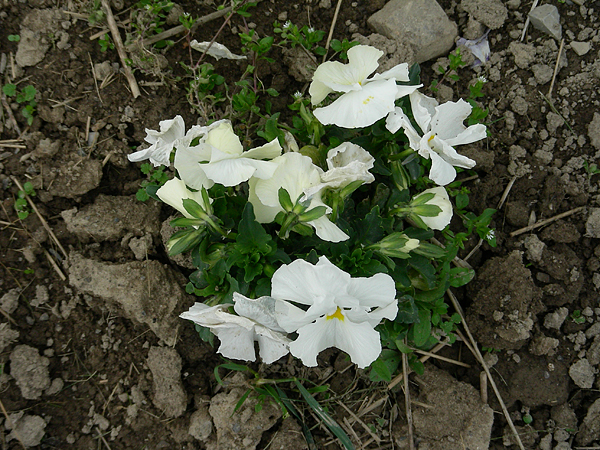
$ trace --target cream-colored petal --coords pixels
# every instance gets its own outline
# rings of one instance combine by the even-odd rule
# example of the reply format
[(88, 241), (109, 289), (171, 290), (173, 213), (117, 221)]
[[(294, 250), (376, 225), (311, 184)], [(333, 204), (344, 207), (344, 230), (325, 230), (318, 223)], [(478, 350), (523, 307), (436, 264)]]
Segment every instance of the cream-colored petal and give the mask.
[(315, 106), (322, 102), (330, 93), (335, 91), (322, 82), (317, 79), (313, 79), (310, 85), (309, 89), (309, 93), (311, 97), (311, 105)]
[(475, 124), (470, 126), (463, 131), (454, 138), (444, 140), (451, 146), (467, 144), (478, 141), (487, 137), (487, 129), (485, 125), (481, 124)]
[(315, 230), (316, 235), (321, 239), (330, 242), (340, 242), (349, 239), (349, 236), (344, 232), (336, 225), (328, 219), (330, 218), (325, 215), (317, 219), (307, 223), (311, 225)]
[(193, 192), (189, 190), (183, 181), (177, 178), (173, 178), (165, 183), (162, 187), (157, 190), (156, 195), (164, 202), (176, 209), (186, 217), (191, 219), (192, 217), (185, 209), (183, 205), (183, 199), (191, 199), (196, 201), (201, 207), (206, 208), (202, 196), (200, 192)]
[(202, 143), (194, 147), (185, 147), (179, 148), (175, 154), (174, 163), (174, 168), (178, 171), (179, 175), (189, 187), (200, 190), (202, 187), (209, 188), (213, 186), (214, 182), (208, 179), (202, 168), (201, 163), (206, 162), (207, 157), (210, 153), (210, 146)]
[(379, 273), (367, 278), (352, 278), (348, 286), (348, 293), (358, 299), (361, 306), (370, 308), (386, 306), (391, 303), (396, 303), (396, 292), (395, 283), (392, 277), (387, 274)]
[(279, 140), (276, 138), (271, 141), (261, 146), (253, 148), (245, 152), (240, 156), (253, 159), (269, 159), (267, 160), (273, 159), (281, 155), (283, 149), (279, 143)]
[(434, 182), (440, 186), (444, 186), (450, 183), (455, 179), (456, 175), (456, 171), (453, 165), (449, 163), (434, 151), (428, 152), (432, 162), (432, 164), (430, 171), (429, 178)]
[[(230, 121), (223, 121), (216, 127), (210, 130), (207, 134), (205, 140), (206, 143), (225, 153), (232, 155), (239, 155), (243, 152), (243, 148), (239, 138), (234, 132)], [(210, 161), (213, 161), (212, 157)]]
[(443, 186), (439, 186), (424, 191), (415, 197), (415, 199), (425, 194), (431, 193), (435, 195), (434, 198), (426, 202), (427, 205), (437, 205), (442, 211), (436, 216), (432, 217), (420, 216), (424, 223), (432, 229), (435, 230), (443, 230), (451, 221), (453, 214), (453, 208), (446, 190)]
[(435, 113), (435, 108), (438, 104), (437, 100), (424, 95), (418, 91), (414, 91), (409, 95), (411, 104), (411, 107), (415, 121), (423, 133), (427, 133), (430, 129), (431, 118)]

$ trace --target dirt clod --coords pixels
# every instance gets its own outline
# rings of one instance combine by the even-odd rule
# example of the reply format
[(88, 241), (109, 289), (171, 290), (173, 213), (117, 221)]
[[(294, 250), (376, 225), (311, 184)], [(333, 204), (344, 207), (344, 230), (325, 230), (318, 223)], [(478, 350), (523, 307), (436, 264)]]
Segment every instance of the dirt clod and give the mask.
[(40, 355), (37, 349), (26, 345), (17, 345), (14, 349), (10, 356), (11, 364), (11, 374), (14, 378), (21, 391), (22, 396), (26, 399), (34, 400), (40, 398), (44, 390), (50, 387), (51, 383), (48, 367), (50, 362), (48, 358)]

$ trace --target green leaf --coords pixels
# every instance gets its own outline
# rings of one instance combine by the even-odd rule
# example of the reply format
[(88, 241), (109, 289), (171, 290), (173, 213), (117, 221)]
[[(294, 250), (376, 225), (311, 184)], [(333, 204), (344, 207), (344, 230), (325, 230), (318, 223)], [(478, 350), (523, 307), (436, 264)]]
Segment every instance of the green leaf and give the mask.
[(474, 269), (456, 267), (450, 270), (450, 279), (449, 279), (451, 287), (460, 287), (467, 284), (474, 278), (475, 274)]
[(302, 385), (298, 380), (294, 380), (297, 387), (303, 397), (316, 414), (336, 437), (338, 438), (344, 447), (348, 450), (353, 450), (355, 449), (349, 437), (336, 421), (325, 411), (317, 401)]
[(206, 212), (195, 200), (189, 199), (183, 199), (182, 203), (187, 212), (194, 217), (201, 219), (206, 217)]
[(236, 246), (241, 253), (249, 253), (256, 250), (263, 254), (271, 252), (273, 246), (269, 245), (273, 239), (256, 220), (253, 210), (253, 205), (249, 202), (247, 202), (242, 213), (242, 218), (239, 224), (238, 231), (238, 235), (236, 239), (237, 244)]
[(409, 336), (414, 343), (416, 347), (422, 347), (428, 340), (431, 335), (431, 312), (428, 310), (419, 310), (418, 314), (419, 316), (419, 323), (414, 324), (409, 333)]
[(11, 83), (7, 83), (9, 84), (5, 84), (2, 88), (4, 94), (9, 97), (12, 97), (16, 95), (16, 85)]
[(371, 365), (371, 370), (369, 374), (370, 381), (377, 382), (382, 381), (389, 382), (391, 381), (392, 375), (397, 369), (401, 359), (401, 355), (396, 351), (388, 349), (383, 349), (379, 357)]
[(272, 88), (270, 88), (266, 90), (267, 94), (273, 97), (275, 97), (279, 96), (279, 92), (276, 90)]
[(379, 206), (375, 206), (360, 222), (357, 228), (357, 239), (359, 243), (366, 246), (380, 241), (384, 235), (384, 231), (382, 226), (383, 220), (381, 215)]
[(278, 194), (279, 202), (282, 207), (285, 211), (292, 211), (293, 207), (293, 203), (292, 202), (289, 193), (283, 187), (279, 189)]
[(398, 312), (394, 322), (408, 324), (416, 323), (419, 319), (419, 311), (412, 297), (408, 295), (404, 295), (398, 299)]

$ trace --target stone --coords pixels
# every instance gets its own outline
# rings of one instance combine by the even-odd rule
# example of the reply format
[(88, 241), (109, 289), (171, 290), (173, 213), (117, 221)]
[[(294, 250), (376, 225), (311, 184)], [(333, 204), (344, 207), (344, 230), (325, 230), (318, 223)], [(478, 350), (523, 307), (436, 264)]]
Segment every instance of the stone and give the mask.
[(53, 161), (44, 166), (45, 182), (49, 183), (48, 191), (51, 195), (56, 196), (74, 199), (78, 198), (99, 186), (102, 176), (102, 162), (95, 159), (83, 159), (77, 155), (74, 159), (67, 161), (62, 160), (60, 163)]
[(19, 331), (11, 329), (8, 323), (0, 323), (0, 353), (4, 351), (4, 349), (10, 345), (18, 339), (19, 335)]
[(206, 441), (211, 434), (213, 429), (212, 422), (211, 418), (206, 407), (201, 407), (193, 413), (190, 418), (189, 430), (189, 434), (198, 440), (202, 441)]
[(547, 355), (551, 356), (555, 354), (555, 350), (559, 345), (559, 340), (554, 338), (548, 337), (543, 335), (539, 335), (532, 341), (529, 347), (529, 351), (533, 354), (538, 356)]
[(368, 23), (370, 27), (380, 34), (399, 43), (409, 44), (413, 49), (415, 56), (415, 62), (420, 63), (445, 55), (451, 50), (458, 35), (458, 26), (450, 20), (439, 4), (434, 0), (391, 0), (384, 7), (369, 18)]
[(71, 252), (69, 259), (69, 281), (72, 286), (84, 293), (99, 297), (105, 302), (119, 310), (124, 316), (141, 324), (145, 324), (161, 339), (168, 345), (175, 345), (179, 330), (178, 305), (183, 302), (186, 296), (181, 286), (185, 284), (180, 275), (167, 266), (152, 260), (119, 264), (105, 263), (86, 258), (75, 252)]
[(76, 208), (63, 211), (61, 215), (71, 233), (75, 234), (81, 242), (85, 243), (89, 242), (114, 241), (121, 239), (126, 233), (130, 232), (139, 237), (149, 233), (153, 235), (158, 235), (160, 226), (159, 217), (161, 204), (157, 202), (140, 202), (133, 196), (111, 196), (100, 194), (95, 200), (93, 204), (89, 204), (78, 210)]
[(536, 60), (536, 50), (534, 46), (529, 44), (525, 44), (518, 42), (513, 41), (509, 44), (508, 48), (508, 52), (512, 53), (514, 57), (515, 63), (520, 69), (527, 69), (532, 62)]
[(545, 64), (536, 64), (531, 67), (531, 69), (534, 75), (535, 80), (539, 85), (543, 85), (551, 81), (553, 74), (553, 69), (549, 66)]
[(13, 425), (11, 433), (7, 436), (7, 441), (11, 441), (13, 439), (21, 441), (26, 448), (39, 446), (45, 434), (46, 421), (41, 416), (33, 415), (27, 415), (20, 417), (16, 414), (12, 414), (10, 418)]
[(598, 150), (600, 150), (600, 113), (595, 112), (592, 120), (588, 126), (588, 136), (590, 140), (591, 145)]
[(600, 208), (591, 208), (590, 213), (586, 222), (586, 232), (585, 236), (593, 238), (600, 238)]
[(575, 439), (576, 443), (580, 446), (586, 446), (600, 439), (600, 399), (597, 399), (589, 408), (577, 435)]
[(540, 262), (542, 257), (543, 252), (546, 245), (544, 242), (539, 239), (537, 235), (533, 234), (526, 237), (523, 242), (526, 250), (526, 255), (529, 260), (535, 262)]
[(508, 12), (501, 0), (462, 0), (461, 4), (464, 10), (471, 15), (475, 19), (493, 30), (500, 28), (503, 26), (508, 16)]
[(10, 356), (10, 373), (15, 380), (21, 391), (22, 397), (28, 400), (36, 400), (40, 398), (43, 392), (51, 386), (51, 382), (48, 367), (50, 362), (48, 358), (40, 355), (37, 349), (26, 345), (17, 345), (14, 349)]
[(11, 314), (17, 309), (20, 293), (20, 289), (14, 287), (4, 294), (0, 299), (0, 308), (7, 313)]
[(560, 16), (557, 7), (548, 3), (549, 4), (544, 4), (533, 9), (528, 15), (532, 25), (537, 29), (551, 36), (557, 40), (560, 40), (562, 36), (562, 28), (560, 24)]
[(187, 397), (182, 384), (181, 379), (182, 360), (180, 356), (174, 348), (164, 347), (151, 347), (148, 353), (147, 365), (152, 373), (154, 384), (154, 391), (153, 404), (169, 418), (175, 418), (180, 416), (185, 412), (187, 405)]
[(514, 251), (505, 257), (492, 258), (481, 267), (477, 277), (467, 288), (473, 301), (468, 310), (466, 319), (478, 341), (487, 347), (499, 349), (517, 349), (524, 345), (530, 337), (533, 328), (535, 315), (542, 311), (544, 307), (540, 301), (541, 297), (541, 291), (534, 283), (529, 269), (524, 266), (521, 251)]
[(569, 372), (570, 377), (574, 381), (576, 385), (583, 389), (591, 389), (593, 385), (595, 378), (595, 371), (588, 360), (585, 358), (579, 360), (570, 367)]
[(560, 330), (561, 327), (569, 313), (567, 307), (561, 307), (555, 311), (546, 315), (544, 319), (544, 326), (549, 329), (553, 329)]
[(570, 45), (571, 45), (572, 50), (579, 56), (583, 56), (589, 52), (591, 48), (591, 44), (588, 42), (584, 42), (572, 41)]
[(596, 337), (593, 343), (588, 349), (586, 353), (586, 357), (591, 365), (596, 366), (600, 365), (600, 337)]
[(424, 408), (413, 404), (413, 419), (415, 435), (423, 447), (432, 450), (443, 450), (484, 449), (488, 448), (493, 420), (493, 410), (481, 401), (481, 397), (477, 390), (469, 384), (457, 381), (447, 373), (428, 364), (423, 374), (415, 378), (421, 389), (418, 400), (432, 407)]
[(260, 442), (264, 432), (272, 428), (282, 416), (281, 409), (273, 402), (265, 401), (259, 412), (254, 409), (258, 401), (251, 396), (245, 400), (239, 409), (235, 411), (237, 404), (247, 389), (235, 387), (228, 393), (222, 392), (211, 398), (209, 409), (216, 431), (216, 439), (210, 438), (206, 443), (206, 450), (255, 450)]

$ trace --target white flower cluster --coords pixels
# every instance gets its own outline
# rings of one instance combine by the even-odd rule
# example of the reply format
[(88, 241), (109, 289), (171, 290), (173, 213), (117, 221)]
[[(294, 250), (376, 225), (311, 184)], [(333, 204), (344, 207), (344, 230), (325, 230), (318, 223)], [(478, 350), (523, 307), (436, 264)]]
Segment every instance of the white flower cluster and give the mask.
[[(248, 361), (255, 361), (254, 341), (259, 342), (259, 354), (265, 363), (272, 363), (290, 352), (307, 366), (317, 366), (317, 354), (325, 349), (335, 347), (345, 351), (359, 368), (366, 368), (382, 353), (379, 333), (373, 329), (385, 318), (393, 321), (398, 311), (395, 283), (389, 275), (380, 273), (368, 278), (353, 278), (332, 263), (323, 255), (315, 265), (303, 260), (296, 260), (279, 268), (273, 275), (271, 296), (251, 300), (235, 292), (233, 309), (238, 315), (227, 312), (230, 305), (221, 304), (211, 307), (201, 303), (197, 303), (180, 316), (204, 327), (208, 327), (221, 341), (218, 351), (225, 357)], [(297, 338), (292, 342), (285, 333), (297, 333)]]
[[(450, 102), (439, 105), (435, 99), (425, 96), (416, 90), (423, 85), (398, 85), (397, 82), (409, 82), (409, 72), (407, 63), (400, 64), (389, 70), (368, 78), (378, 67), (377, 60), (383, 55), (382, 51), (370, 46), (358, 45), (348, 50), (348, 65), (337, 62), (326, 62), (320, 65), (315, 72), (309, 91), (313, 106), (319, 105), (331, 92), (342, 92), (341, 96), (327, 106), (315, 109), (314, 114), (322, 124), (333, 124), (346, 128), (359, 128), (369, 126), (386, 116), (386, 128), (394, 134), (402, 127), (409, 140), (410, 146), (426, 159), (431, 159), (432, 166), (429, 178), (440, 186), (445, 186), (454, 180), (456, 173), (454, 167), (471, 168), (475, 166), (475, 161), (458, 154), (452, 146), (474, 142), (486, 138), (486, 127), (482, 124), (473, 125), (467, 128), (463, 125), (464, 120), (470, 115), (472, 107), (466, 101)], [(422, 133), (419, 133), (401, 108), (395, 106), (395, 100), (409, 95), (412, 111), (416, 122)]]

